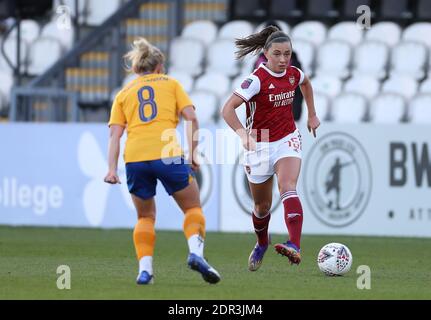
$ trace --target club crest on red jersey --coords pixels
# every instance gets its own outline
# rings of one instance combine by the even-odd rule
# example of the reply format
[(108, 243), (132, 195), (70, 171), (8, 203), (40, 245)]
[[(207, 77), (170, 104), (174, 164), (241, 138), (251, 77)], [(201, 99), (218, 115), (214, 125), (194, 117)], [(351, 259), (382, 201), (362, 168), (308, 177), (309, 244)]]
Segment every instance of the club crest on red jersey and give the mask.
[(290, 76), (289, 78), (289, 82), (292, 86), (295, 82), (295, 77), (294, 76)]
[(246, 89), (249, 88), (249, 87), (253, 80), (249, 78), (248, 78), (242, 82), (241, 87), (242, 89)]

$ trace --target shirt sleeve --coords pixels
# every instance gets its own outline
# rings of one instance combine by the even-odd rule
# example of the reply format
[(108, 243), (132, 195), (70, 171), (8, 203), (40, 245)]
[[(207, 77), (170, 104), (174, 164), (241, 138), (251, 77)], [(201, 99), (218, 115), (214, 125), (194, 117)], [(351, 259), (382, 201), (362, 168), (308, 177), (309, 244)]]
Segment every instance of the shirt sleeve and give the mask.
[(122, 104), (120, 101), (119, 95), (118, 93), (114, 100), (111, 110), (110, 120), (109, 121), (108, 126), (110, 126), (114, 124), (117, 125), (126, 126), (127, 122), (122, 106)]
[(247, 102), (248, 101), (254, 96), (260, 92), (260, 80), (257, 76), (253, 75), (251, 75), (247, 77), (237, 89), (235, 89), (234, 94), (238, 96)]
[(294, 66), (291, 67), (296, 68), (294, 69), (298, 70), (299, 74), (299, 80), (298, 85), (301, 85), (303, 83), (305, 76), (304, 72), (300, 69)]
[(193, 103), (188, 95), (185, 91), (183, 87), (180, 82), (176, 81), (175, 80), (176, 89), (175, 87), (176, 104), (178, 112), (181, 112), (185, 107), (189, 106), (193, 106)]

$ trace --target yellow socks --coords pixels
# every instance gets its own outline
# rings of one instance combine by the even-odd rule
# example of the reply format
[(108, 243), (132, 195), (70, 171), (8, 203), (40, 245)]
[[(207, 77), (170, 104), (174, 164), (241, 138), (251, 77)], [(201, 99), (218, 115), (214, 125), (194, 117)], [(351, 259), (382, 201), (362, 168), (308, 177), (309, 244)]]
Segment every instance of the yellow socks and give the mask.
[(184, 222), (183, 227), (184, 233), (188, 242), (190, 252), (202, 257), (203, 253), (205, 233), (205, 218), (202, 211), (201, 207), (196, 207), (187, 210), (185, 214)]
[(188, 209), (185, 214), (183, 228), (186, 239), (189, 239), (192, 235), (197, 234), (198, 234), (203, 238), (205, 238), (205, 218), (203, 214), (202, 210), (199, 206), (194, 208)]
[(135, 226), (133, 234), (134, 243), (137, 257), (138, 260), (145, 256), (153, 256), (156, 235), (155, 232), (155, 220), (152, 218), (139, 218)]

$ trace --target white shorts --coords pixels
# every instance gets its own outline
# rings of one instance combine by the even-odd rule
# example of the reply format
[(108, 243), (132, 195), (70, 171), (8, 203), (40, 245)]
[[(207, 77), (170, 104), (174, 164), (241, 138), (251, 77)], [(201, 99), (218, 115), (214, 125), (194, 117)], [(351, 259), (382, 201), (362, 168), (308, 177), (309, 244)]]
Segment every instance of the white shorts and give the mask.
[(250, 183), (259, 184), (264, 182), (273, 176), (275, 172), (274, 169), (276, 162), (282, 158), (291, 157), (302, 158), (302, 149), (301, 136), (297, 128), (294, 132), (277, 141), (271, 142), (260, 142), (256, 143), (256, 151), (244, 151), (244, 170)]

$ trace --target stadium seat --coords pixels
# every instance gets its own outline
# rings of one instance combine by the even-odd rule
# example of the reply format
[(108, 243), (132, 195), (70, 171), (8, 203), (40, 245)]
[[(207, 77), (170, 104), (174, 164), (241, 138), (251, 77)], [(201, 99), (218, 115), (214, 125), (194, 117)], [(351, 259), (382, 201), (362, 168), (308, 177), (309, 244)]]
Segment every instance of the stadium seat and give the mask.
[(234, 40), (238, 38), (241, 38), (246, 37), (252, 34), (254, 29), (252, 24), (250, 22), (243, 20), (235, 20), (227, 23), (222, 26), (221, 27), (218, 34), (218, 39), (227, 39)]
[(319, 93), (326, 95), (330, 98), (333, 98), (338, 95), (341, 91), (342, 86), (342, 82), (338, 78), (328, 75), (322, 75), (314, 77), (311, 81), (312, 86), (314, 92)]
[(211, 21), (205, 20), (199, 20), (190, 23), (185, 26), (182, 31), (181, 37), (194, 39), (202, 41), (207, 46), (214, 42), (217, 36), (218, 29), (215, 23)]
[(74, 39), (74, 30), (73, 28), (67, 29), (59, 29), (55, 20), (53, 20), (44, 25), (41, 32), (41, 37), (52, 38), (56, 38), (61, 44), (65, 50), (69, 50), (72, 47)]
[(314, 74), (313, 69), (314, 69), (315, 55), (315, 49), (314, 45), (310, 41), (297, 39), (297, 40), (292, 41), (293, 50), (297, 53), (298, 60), (300, 61), (302, 68), (302, 69), (306, 75), (310, 77)]
[(193, 91), (190, 95), (190, 99), (191, 99), (196, 109), (196, 114), (199, 122), (202, 126), (213, 123), (215, 119), (216, 113), (218, 109), (218, 100), (215, 94), (211, 92), (203, 91)]
[(326, 27), (322, 22), (318, 21), (307, 21), (297, 24), (292, 30), (292, 37), (294, 42), (298, 39), (310, 41), (312, 43), (317, 46), (323, 43), (326, 38), (327, 31)]
[[(282, 19), (297, 18), (303, 16), (304, 12), (301, 6), (301, 0), (271, 0), (269, 10), (269, 16), (276, 18)], [(279, 9), (282, 8), (282, 10)]]
[(371, 76), (380, 80), (386, 76), (386, 69), (388, 64), (389, 56), (389, 49), (384, 43), (375, 41), (366, 41), (361, 44), (355, 48), (354, 52), (353, 75), (366, 75)]
[(202, 73), (202, 63), (204, 59), (205, 52), (204, 45), (201, 41), (190, 39), (175, 38), (171, 44), (169, 58), (170, 66), (169, 71), (181, 71), (186, 72), (194, 76), (198, 75)]
[(6, 73), (0, 72), (0, 92), (3, 96), (3, 100), (6, 104), (7, 103), (9, 102), (9, 98), (11, 94), (10, 92), (12, 87), (14, 83), (14, 79), (12, 75), (8, 73)]
[(5, 95), (1, 92), (0, 93), (0, 117), (7, 114), (7, 109), (8, 103), (7, 103)]
[[(275, 20), (275, 21), (279, 27), (280, 25), (281, 31), (282, 31), (289, 35), (291, 30), (289, 24), (282, 20)], [(259, 32), (264, 29), (265, 26), (267, 25), (268, 21), (266, 21), (258, 25), (254, 31), (255, 33), (258, 32)]]
[(321, 45), (317, 52), (316, 71), (316, 75), (330, 75), (342, 79), (346, 79), (349, 75), (349, 68), (351, 61), (352, 53), (351, 47), (348, 42), (337, 40), (328, 41)]
[[(0, 73), (6, 73), (11, 75), (13, 74), (13, 70), (11, 68), (8, 64), (4, 56), (0, 52)], [(1, 42), (1, 38), (0, 40)]]
[(230, 90), (231, 87), (229, 78), (226, 75), (218, 73), (213, 73), (209, 72), (204, 74), (196, 80), (195, 86), (195, 90), (209, 91), (215, 94), (220, 99), (226, 96)]
[(416, 80), (410, 77), (404, 76), (393, 76), (384, 81), (382, 87), (381, 92), (386, 93), (391, 93), (398, 94), (402, 96), (407, 99), (411, 99), (417, 93), (418, 89), (418, 84)]
[[(343, 4), (342, 6), (340, 15), (342, 19), (347, 20), (351, 20), (349, 21), (356, 20), (358, 17), (357, 8), (361, 6), (361, 5), (365, 5), (371, 8), (371, 0), (345, 0), (341, 3)], [(372, 11), (372, 16), (370, 17), (373, 17), (373, 13)]]
[(193, 90), (193, 84), (194, 84), (192, 76), (189, 74), (184, 72), (178, 71), (177, 72), (173, 71), (174, 72), (169, 72), (168, 75), (174, 78), (180, 82), (186, 92), (189, 93)]
[(348, 42), (351, 46), (355, 46), (359, 44), (362, 40), (363, 36), (363, 30), (359, 29), (355, 22), (340, 22), (331, 27), (328, 32), (328, 40), (340, 40)]
[[(91, 0), (79, 0), (78, 3), (78, 23), (81, 24), (85, 22), (87, 14), (88, 14), (88, 2), (93, 1)], [(68, 9), (68, 13), (70, 13), (74, 18), (76, 15), (75, 4), (76, 0), (54, 0), (54, 5), (52, 6), (57, 9), (61, 5), (65, 5)], [(57, 14), (63, 13), (64, 12), (59, 12), (58, 9), (57, 10)]]
[(404, 120), (406, 115), (406, 106), (405, 99), (401, 95), (394, 93), (386, 93), (378, 95), (371, 101), (370, 110), (370, 121), (377, 123), (398, 123)]
[(237, 75), (239, 72), (239, 62), (235, 59), (234, 52), (237, 50), (235, 45), (232, 40), (218, 40), (209, 47), (207, 57), (208, 64), (206, 70), (207, 72), (211, 72), (222, 73), (230, 77)]
[(372, 77), (368, 76), (354, 76), (345, 82), (344, 89), (343, 91), (346, 93), (357, 93), (363, 95), (370, 100), (379, 93), (380, 84), (378, 80)]
[(402, 31), (400, 26), (394, 22), (384, 21), (386, 22), (379, 22), (375, 24), (372, 24), (370, 29), (365, 33), (365, 39), (371, 41), (380, 41), (384, 42), (387, 46), (392, 47), (397, 44), (400, 40)]
[(231, 88), (230, 88), (232, 92), (238, 88), (239, 88), (242, 83), (250, 74), (251, 73), (242, 73), (234, 78), (231, 82)]
[[(198, 20), (210, 20), (219, 23), (225, 22), (227, 19), (228, 10), (229, 6), (228, 0), (213, 0), (209, 1), (205, 0), (184, 0), (184, 21), (187, 23)], [(166, 1), (163, 2), (167, 5)]]
[(431, 94), (422, 94), (417, 96), (410, 102), (409, 109), (409, 120), (413, 123), (431, 124)]
[[(34, 20), (27, 19), (21, 21), (21, 39), (28, 43), (32, 43), (33, 41), (37, 39), (40, 33), (40, 27), (38, 23)], [(14, 27), (14, 28), (9, 35), (9, 39), (12, 38), (16, 38), (17, 36), (17, 27)]]
[(428, 52), (424, 44), (416, 42), (408, 41), (400, 43), (392, 49), (391, 66), (390, 75), (393, 76), (398, 76), (398, 75), (411, 77), (417, 80), (424, 79)]
[(427, 93), (431, 94), (431, 74), (429, 74), (429, 76), (426, 80), (421, 83), (419, 90), (420, 93)]
[(32, 75), (38, 75), (44, 72), (56, 62), (61, 56), (63, 52), (61, 44), (57, 39), (53, 38), (41, 37), (31, 44), (29, 51), (28, 64), (28, 73)]
[(430, 21), (431, 19), (431, 2), (428, 0), (418, 0), (417, 7), (416, 19)]
[(255, 69), (255, 65), (259, 54), (257, 55), (253, 55), (249, 54), (240, 60), (240, 65), (241, 63), (240, 70), (241, 68), (240, 73), (243, 74), (250, 74)]
[(413, 15), (409, 7), (409, 0), (384, 0), (380, 2), (380, 18), (386, 20), (393, 20), (393, 19), (402, 21), (410, 19), (414, 16)]
[(359, 94), (355, 93), (343, 93), (335, 98), (332, 103), (331, 112), (332, 110), (332, 121), (339, 123), (359, 123), (365, 121), (368, 113), (367, 108), (367, 99), (363, 96)]
[(424, 43), (428, 48), (431, 48), (431, 22), (417, 22), (419, 23), (414, 23), (404, 29), (404, 31), (402, 35), (402, 39), (405, 41), (416, 41)]
[(122, 83), (122, 87), (123, 87), (138, 77), (139, 76), (134, 73), (132, 73), (128, 74), (123, 80)]
[(321, 20), (321, 19), (338, 17), (339, 13), (336, 6), (335, 5), (335, 1), (333, 0), (308, 0), (307, 7), (307, 16), (311, 19), (317, 19)]
[[(5, 53), (8, 58), (15, 67), (17, 63), (16, 54), (17, 56), (17, 39), (13, 37), (8, 37), (4, 42), (4, 47)], [(27, 66), (28, 47), (28, 43), (24, 40), (22, 38), (20, 42), (21, 46), (21, 55), (20, 59), (21, 65), (21, 71), (25, 71)]]
[(117, 95), (122, 89), (122, 87), (118, 87), (116, 88), (111, 91), (110, 98), (110, 103), (112, 103), (115, 99), (115, 98)]
[(121, 5), (121, 0), (111, 0), (107, 1), (103, 0), (90, 0), (87, 5), (88, 13), (86, 20), (86, 23), (91, 26), (97, 26), (101, 24), (108, 18), (118, 10)]
[[(330, 102), (330, 98), (324, 94), (322, 94), (318, 92), (316, 92), (313, 96), (314, 100), (314, 104), (317, 116), (318, 116), (321, 121), (324, 120), (330, 121), (331, 120)], [(300, 122), (305, 123), (307, 122), (307, 107), (305, 99), (304, 98), (302, 105), (303, 111), (305, 115), (306, 116), (301, 116), (300, 121)]]
[(251, 19), (256, 17), (265, 16), (266, 14), (266, 9), (261, 0), (235, 0), (237, 1), (233, 1), (233, 3), (234, 17), (239, 18), (246, 18)]

